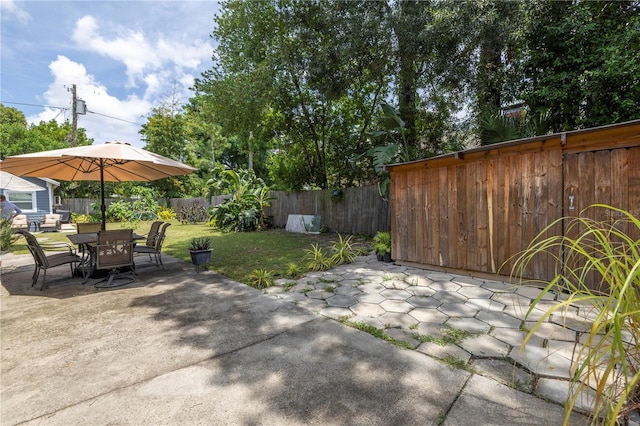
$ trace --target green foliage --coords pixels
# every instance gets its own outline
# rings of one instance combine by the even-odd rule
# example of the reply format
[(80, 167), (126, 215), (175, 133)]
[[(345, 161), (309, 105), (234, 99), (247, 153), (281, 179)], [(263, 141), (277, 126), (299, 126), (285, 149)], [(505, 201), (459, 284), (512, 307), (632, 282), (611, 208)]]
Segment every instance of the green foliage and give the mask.
[(12, 245), (17, 241), (18, 235), (14, 233), (11, 227), (11, 220), (7, 219), (0, 219), (0, 251), (4, 251), (9, 250)]
[(344, 239), (342, 235), (338, 234), (338, 241), (336, 241), (332, 244), (331, 263), (334, 265), (348, 264), (353, 262), (357, 254), (357, 249), (352, 241), (354, 236), (349, 236)]
[(486, 145), (505, 141), (543, 135), (549, 132), (549, 124), (550, 113), (544, 114), (531, 115), (526, 113), (521, 116), (512, 117), (501, 114), (487, 112), (482, 114), (478, 119), (479, 134), (481, 144)]
[(296, 263), (292, 262), (287, 265), (287, 267), (286, 276), (290, 278), (295, 279), (299, 278), (303, 275), (303, 271), (302, 268)]
[(322, 248), (317, 244), (313, 244), (311, 249), (305, 249), (305, 254), (304, 259), (307, 263), (308, 270), (313, 271), (320, 271), (327, 270), (334, 266), (331, 256), (328, 256)]
[(370, 325), (363, 322), (355, 322), (347, 320), (341, 321), (342, 323), (349, 326), (365, 332), (377, 338), (381, 339), (390, 343), (400, 348), (407, 349), (414, 349), (409, 343), (402, 341), (396, 339), (384, 332), (384, 330), (376, 328), (375, 326)]
[(253, 199), (246, 199), (238, 201), (231, 199), (210, 209), (210, 218), (216, 228), (224, 232), (246, 232), (258, 230), (260, 222), (259, 215), (260, 214)]
[(248, 277), (248, 281), (250, 285), (256, 288), (260, 289), (267, 288), (273, 285), (274, 282), (273, 273), (265, 269), (255, 269)]
[[(116, 200), (109, 205), (106, 209), (105, 214), (108, 221), (117, 222), (124, 222), (130, 220), (134, 212), (134, 210), (131, 203), (124, 200)], [(93, 203), (94, 210), (99, 210), (99, 203)]]
[(189, 250), (199, 251), (204, 250), (209, 250), (211, 246), (211, 239), (208, 237), (195, 237), (190, 240), (189, 245)]
[(262, 179), (256, 177), (254, 171), (241, 169), (236, 171), (232, 170), (227, 170), (218, 186), (224, 188), (233, 196), (229, 200), (210, 208), (210, 221), (213, 221), (215, 227), (225, 232), (245, 232), (259, 230), (264, 228), (264, 208), (268, 206), (268, 202), (271, 198), (267, 196), (268, 190)]
[(71, 221), (75, 222), (76, 223), (87, 223), (92, 221), (90, 216), (89, 215), (74, 213), (76, 212), (71, 212)]
[(391, 236), (389, 232), (384, 232), (378, 231), (375, 235), (373, 239), (373, 248), (376, 253), (381, 256), (387, 253), (391, 253)]
[(412, 337), (421, 342), (431, 342), (443, 347), (452, 344), (456, 345), (460, 345), (462, 341), (477, 334), (468, 331), (447, 326), (440, 329), (442, 336), (436, 337), (414, 333)]
[(165, 221), (169, 221), (175, 219), (176, 219), (176, 213), (174, 209), (170, 207), (159, 207), (157, 211), (158, 217), (161, 220)]
[(640, 4), (636, 2), (586, 1), (559, 2), (538, 0), (523, 3), (517, 69), (520, 73), (521, 97), (532, 111), (549, 110), (553, 112), (549, 119), (552, 130), (556, 132), (596, 126), (631, 120), (640, 117), (640, 81), (636, 78), (640, 73)]
[[(550, 316), (556, 312), (560, 314), (575, 304), (581, 305), (583, 310), (594, 312), (588, 318), (592, 324), (581, 344), (577, 344), (573, 354), (572, 370), (569, 396), (565, 404), (565, 423), (579, 399), (581, 391), (591, 388), (595, 394), (595, 407), (594, 424), (602, 418), (604, 424), (615, 424), (626, 409), (637, 406), (637, 396), (640, 391), (640, 293), (640, 241), (631, 236), (640, 234), (640, 220), (630, 213), (608, 205), (596, 204), (581, 212), (580, 217), (558, 219), (541, 232), (515, 262), (512, 273), (523, 285), (529, 281), (524, 278), (525, 272), (536, 256), (549, 256), (556, 261), (558, 273), (544, 288), (540, 294), (532, 303), (527, 315), (537, 308), (547, 311), (529, 331), (522, 348)], [(569, 295), (551, 307), (540, 307), (545, 294), (559, 290)], [(547, 236), (550, 229), (566, 223), (564, 235)], [(594, 220), (588, 216), (612, 218), (609, 220)]]
[(406, 136), (407, 132), (403, 121), (393, 107), (387, 104), (382, 104), (383, 114), (377, 117), (377, 122), (380, 129), (370, 134), (384, 144), (367, 150), (367, 155), (372, 156), (375, 171), (378, 176), (378, 183), (380, 195), (386, 199), (388, 196), (388, 189), (390, 182), (390, 174), (385, 170), (385, 166), (396, 162), (409, 160), (409, 153)]

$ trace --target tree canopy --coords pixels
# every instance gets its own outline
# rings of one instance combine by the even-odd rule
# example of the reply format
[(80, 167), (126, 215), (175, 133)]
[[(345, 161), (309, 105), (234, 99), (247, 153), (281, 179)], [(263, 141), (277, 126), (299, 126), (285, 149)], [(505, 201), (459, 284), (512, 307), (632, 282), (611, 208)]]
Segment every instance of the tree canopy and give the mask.
[[(214, 20), (211, 37), (218, 43), (213, 55), (214, 66), (194, 81), (193, 96), (184, 106), (174, 98), (154, 108), (140, 132), (150, 150), (197, 167), (196, 174), (153, 184), (160, 196), (205, 196), (220, 190), (209, 183), (218, 181), (224, 169), (251, 169), (271, 188), (292, 190), (339, 187), (379, 182), (381, 161), (398, 161), (422, 158), (472, 146), (539, 134), (598, 126), (640, 118), (640, 1), (462, 0), (456, 2), (401, 0), (354, 1), (334, 0), (225, 0)], [(48, 123), (28, 127), (20, 112), (2, 107), (2, 156), (64, 146), (68, 124)], [(402, 149), (397, 149), (383, 120), (396, 115), (402, 129)], [(515, 105), (523, 110), (509, 117), (503, 111)]]

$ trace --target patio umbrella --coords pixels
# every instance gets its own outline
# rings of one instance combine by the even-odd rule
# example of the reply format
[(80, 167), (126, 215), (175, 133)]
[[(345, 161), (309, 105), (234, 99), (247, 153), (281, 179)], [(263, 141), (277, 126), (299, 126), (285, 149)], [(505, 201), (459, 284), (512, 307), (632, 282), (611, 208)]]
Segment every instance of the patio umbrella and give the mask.
[(56, 179), (71, 181), (101, 181), (101, 201), (102, 229), (105, 229), (105, 209), (104, 182), (151, 181), (173, 176), (184, 175), (193, 172), (194, 168), (179, 162), (139, 148), (134, 147), (127, 143), (119, 141), (114, 141), (99, 145), (91, 145), (25, 154), (7, 157), (0, 164), (1, 170), (20, 176), (46, 177)]
[(0, 189), (3, 189), (13, 191), (22, 191), (26, 192), (39, 191), (46, 189), (41, 186), (26, 180), (7, 172), (0, 170)]

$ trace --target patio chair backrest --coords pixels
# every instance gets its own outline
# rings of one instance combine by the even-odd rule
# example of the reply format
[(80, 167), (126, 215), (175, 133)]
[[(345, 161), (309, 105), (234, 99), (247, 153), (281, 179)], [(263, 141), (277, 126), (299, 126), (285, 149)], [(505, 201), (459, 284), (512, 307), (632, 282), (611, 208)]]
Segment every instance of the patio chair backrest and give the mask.
[(27, 242), (27, 246), (29, 250), (33, 257), (36, 264), (43, 268), (47, 268), (48, 266), (47, 256), (45, 255), (44, 251), (37, 240), (34, 235), (23, 229), (16, 231), (16, 232), (24, 236)]
[(161, 225), (165, 222), (162, 221), (154, 221), (152, 224), (146, 240), (145, 245), (149, 247), (154, 247), (157, 237), (158, 237), (160, 225)]
[(99, 222), (91, 222), (87, 223), (76, 223), (77, 232), (78, 234), (85, 233), (96, 233), (100, 231), (101, 229), (101, 223)]
[(156, 251), (159, 252), (161, 251), (162, 247), (166, 234), (166, 229), (172, 224), (170, 223), (164, 223), (161, 227), (159, 232), (154, 246)]
[(133, 265), (133, 254), (132, 229), (99, 231), (98, 235), (96, 251), (96, 264), (98, 269), (111, 269)]

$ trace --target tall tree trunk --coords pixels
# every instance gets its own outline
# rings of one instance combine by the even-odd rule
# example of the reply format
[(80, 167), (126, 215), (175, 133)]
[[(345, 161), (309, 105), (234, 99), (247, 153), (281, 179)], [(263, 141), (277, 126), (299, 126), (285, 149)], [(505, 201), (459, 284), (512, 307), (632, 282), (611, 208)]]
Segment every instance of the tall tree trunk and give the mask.
[(417, 36), (425, 24), (421, 18), (423, 15), (421, 11), (422, 6), (419, 1), (410, 0), (400, 0), (398, 17), (395, 21), (395, 32), (398, 44), (397, 56), (399, 67), (399, 82), (398, 86), (399, 114), (405, 124), (407, 131), (407, 142), (409, 146), (417, 146), (416, 123), (416, 82), (417, 76), (416, 61), (420, 52), (418, 47)]

